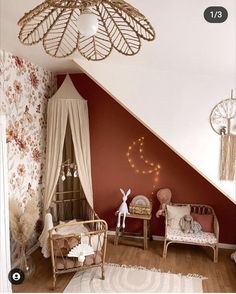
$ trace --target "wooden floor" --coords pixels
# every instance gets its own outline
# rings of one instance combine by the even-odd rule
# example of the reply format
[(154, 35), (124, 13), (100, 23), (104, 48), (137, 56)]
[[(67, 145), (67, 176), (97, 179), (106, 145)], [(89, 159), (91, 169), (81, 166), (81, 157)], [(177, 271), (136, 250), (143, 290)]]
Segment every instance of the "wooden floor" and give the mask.
[[(236, 292), (236, 265), (230, 258), (231, 250), (219, 249), (219, 261), (216, 265), (212, 260), (213, 252), (210, 248), (203, 248), (198, 246), (194, 246), (178, 244), (173, 244), (169, 246), (167, 258), (165, 260), (161, 257), (163, 246), (163, 242), (153, 241), (149, 241), (149, 249), (145, 251), (137, 246), (139, 243), (142, 247), (142, 241), (137, 239), (125, 238), (121, 239), (121, 243), (117, 246), (113, 246), (113, 237), (109, 237), (108, 242), (108, 246), (106, 262), (130, 265), (136, 265), (148, 268), (156, 268), (164, 272), (182, 273), (183, 274), (193, 273), (205, 276), (209, 279), (203, 281), (203, 286), (204, 292)], [(36, 272), (34, 277), (20, 285), (13, 286), (13, 292), (52, 292), (51, 260), (43, 258), (39, 250), (32, 255), (36, 264)], [(62, 292), (74, 274), (65, 274), (58, 277), (55, 292)]]

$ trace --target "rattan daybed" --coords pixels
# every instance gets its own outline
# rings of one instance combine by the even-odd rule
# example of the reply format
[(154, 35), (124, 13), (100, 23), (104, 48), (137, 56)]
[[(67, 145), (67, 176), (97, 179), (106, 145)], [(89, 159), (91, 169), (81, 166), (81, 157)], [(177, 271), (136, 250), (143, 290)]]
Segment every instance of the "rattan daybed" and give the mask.
[[(202, 231), (196, 234), (187, 234), (183, 233), (180, 229), (172, 229), (168, 224), (168, 212), (166, 208), (165, 213), (165, 236), (163, 252), (163, 258), (166, 258), (167, 254), (168, 246), (172, 243), (178, 243), (196, 245), (204, 246), (208, 246), (212, 248), (214, 252), (214, 262), (218, 262), (218, 253), (219, 231), (219, 226), (217, 218), (213, 209), (211, 206), (198, 204), (189, 204), (193, 213), (204, 214), (213, 214), (213, 232), (204, 232)], [(171, 204), (173, 205), (182, 206), (187, 204)]]

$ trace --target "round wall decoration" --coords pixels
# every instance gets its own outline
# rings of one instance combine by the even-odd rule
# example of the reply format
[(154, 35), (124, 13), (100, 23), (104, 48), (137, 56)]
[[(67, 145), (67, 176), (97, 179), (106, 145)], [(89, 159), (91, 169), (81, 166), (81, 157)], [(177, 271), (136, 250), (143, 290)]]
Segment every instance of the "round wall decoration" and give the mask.
[(139, 195), (135, 196), (132, 200), (130, 204), (136, 206), (141, 206), (148, 207), (150, 206), (150, 202), (148, 198), (146, 196), (142, 195)]
[(231, 93), (231, 98), (226, 99), (218, 103), (213, 109), (210, 115), (210, 123), (212, 127), (213, 130), (218, 134), (235, 133), (236, 135), (236, 98), (233, 98), (233, 90)]
[(226, 99), (220, 102), (215, 106), (211, 112), (210, 117), (210, 123), (212, 128), (216, 133), (220, 135), (221, 140), (220, 147), (219, 175), (219, 180), (230, 181), (234, 181), (236, 172), (235, 166), (236, 158), (236, 99), (233, 95), (233, 89), (231, 92), (231, 98)]

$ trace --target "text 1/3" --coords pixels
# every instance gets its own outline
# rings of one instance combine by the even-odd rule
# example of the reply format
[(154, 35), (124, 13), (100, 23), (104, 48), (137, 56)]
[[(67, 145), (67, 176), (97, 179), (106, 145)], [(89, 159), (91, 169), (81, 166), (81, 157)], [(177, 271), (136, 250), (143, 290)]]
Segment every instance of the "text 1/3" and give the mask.
[(223, 14), (222, 11), (210, 11), (211, 17), (212, 18), (222, 18)]
[(224, 7), (218, 6), (210, 6), (212, 7), (208, 7), (204, 12), (204, 17), (207, 22), (214, 23), (222, 23), (226, 21), (228, 17), (228, 12)]

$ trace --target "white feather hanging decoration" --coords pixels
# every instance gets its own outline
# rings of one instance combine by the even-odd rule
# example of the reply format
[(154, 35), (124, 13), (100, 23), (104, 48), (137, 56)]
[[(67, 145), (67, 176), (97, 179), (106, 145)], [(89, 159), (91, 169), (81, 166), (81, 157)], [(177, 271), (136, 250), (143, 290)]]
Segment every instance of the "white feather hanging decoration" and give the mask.
[(86, 256), (94, 254), (94, 250), (93, 249), (90, 245), (86, 244), (80, 244), (71, 249), (67, 256), (70, 257), (78, 257), (78, 259), (80, 262), (84, 262)]

